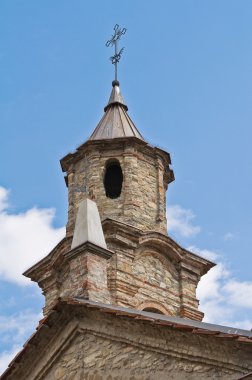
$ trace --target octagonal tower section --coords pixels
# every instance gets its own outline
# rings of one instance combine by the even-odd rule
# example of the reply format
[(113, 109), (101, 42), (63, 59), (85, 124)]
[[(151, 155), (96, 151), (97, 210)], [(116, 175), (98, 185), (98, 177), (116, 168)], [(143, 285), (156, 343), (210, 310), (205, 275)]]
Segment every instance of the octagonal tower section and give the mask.
[(156, 231), (167, 235), (166, 206), (166, 193), (169, 183), (174, 180), (173, 172), (169, 166), (171, 162), (169, 153), (148, 144), (137, 129), (127, 112), (128, 109), (122, 98), (118, 82), (113, 82), (112, 92), (103, 117), (88, 141), (83, 144), (73, 153), (69, 154), (61, 160), (62, 169), (66, 174), (66, 182), (68, 189), (68, 202), (69, 206), (68, 213), (67, 236), (73, 236), (74, 225), (79, 204), (84, 198), (88, 197), (96, 202), (102, 220), (108, 218), (125, 223), (145, 231)]

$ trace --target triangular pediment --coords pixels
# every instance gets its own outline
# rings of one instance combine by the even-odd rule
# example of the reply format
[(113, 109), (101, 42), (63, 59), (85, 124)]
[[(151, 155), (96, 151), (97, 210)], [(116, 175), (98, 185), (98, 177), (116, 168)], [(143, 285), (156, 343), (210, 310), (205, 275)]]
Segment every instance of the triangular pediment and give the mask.
[[(109, 378), (130, 379), (133, 371), (137, 378), (147, 378), (151, 370), (153, 380), (166, 379), (168, 375), (175, 379), (183, 379), (189, 373), (194, 375), (188, 379), (204, 379), (217, 373), (220, 378), (227, 380), (232, 373), (243, 373), (251, 368), (247, 355), (249, 349), (251, 352), (252, 332), (240, 330), (177, 318), (168, 317), (151, 313), (96, 303), (78, 299), (70, 299), (58, 303), (48, 317), (41, 322), (37, 331), (25, 345), (23, 349), (12, 362), (8, 370), (2, 375), (1, 380), (53, 380), (86, 379), (93, 378), (98, 379)], [(233, 336), (237, 339), (234, 346), (232, 339), (224, 339)], [(219, 350), (225, 350), (225, 355), (219, 355)], [(236, 354), (239, 345), (239, 358)], [(153, 372), (153, 363), (156, 364)], [(228, 362), (225, 357), (229, 358)]]

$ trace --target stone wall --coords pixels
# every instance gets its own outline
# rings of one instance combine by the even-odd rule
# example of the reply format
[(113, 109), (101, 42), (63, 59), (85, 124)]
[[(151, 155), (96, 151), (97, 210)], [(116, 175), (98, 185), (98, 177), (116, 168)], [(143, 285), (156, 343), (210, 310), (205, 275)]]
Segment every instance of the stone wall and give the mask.
[(216, 379), (229, 380), (232, 378), (231, 371), (224, 371), (213, 368), (209, 365), (190, 362), (167, 356), (167, 355), (146, 350), (125, 343), (121, 343), (89, 334), (77, 338), (72, 345), (62, 356), (59, 361), (46, 376), (46, 380), (141, 380), (163, 380), (172, 379), (176, 380), (197, 379)]
[[(31, 346), (34, 351), (29, 357), (25, 356), (23, 360), (25, 369), (19, 368), (19, 380), (107, 380), (160, 380), (164, 379), (189, 380), (202, 380), (209, 379), (232, 380), (238, 379), (241, 374), (251, 371), (252, 367), (251, 355), (252, 351), (251, 344), (243, 344), (231, 339), (219, 338), (209, 335), (197, 335), (185, 330), (175, 330), (170, 327), (157, 326), (147, 322), (131, 320), (95, 311), (82, 311), (78, 306), (76, 314), (61, 315), (62, 323), (56, 320), (50, 327), (51, 331), (46, 331), (51, 340), (40, 339), (37, 346)], [(14, 372), (7, 380), (17, 379)], [(40, 352), (36, 358), (36, 350)], [(52, 331), (57, 327), (57, 333)]]
[[(89, 243), (87, 243), (77, 248), (66, 255), (68, 260), (66, 264), (67, 270), (63, 271), (64, 275), (62, 277), (60, 282), (59, 293), (59, 297), (82, 297), (96, 302), (111, 303), (111, 297), (108, 288), (107, 274), (108, 258), (112, 256), (102, 257), (98, 247), (96, 247)], [(100, 251), (104, 252), (106, 250), (100, 248)]]
[[(192, 255), (172, 241), (167, 235), (165, 194), (169, 183), (173, 180), (172, 172), (169, 167), (170, 161), (169, 154), (151, 146), (140, 140), (127, 138), (104, 141), (91, 141), (85, 144), (74, 154), (66, 157), (63, 168), (67, 173), (69, 204), (66, 240), (69, 244), (62, 247), (56, 247), (52, 254), (29, 271), (29, 277), (38, 282), (46, 299), (44, 312), (46, 316), (59, 297), (80, 296), (90, 300), (141, 309), (151, 308), (168, 315), (179, 316), (198, 320), (202, 320), (203, 314), (198, 309), (198, 301), (196, 297), (196, 288), (201, 276), (211, 268), (212, 264), (203, 259), (192, 260)], [(91, 251), (81, 251), (74, 257), (70, 248), (79, 204), (85, 197), (91, 197), (97, 204), (103, 224), (105, 240), (112, 253), (106, 259), (98, 246)], [(115, 160), (120, 164), (123, 174), (122, 192), (118, 198), (112, 199), (106, 196), (104, 181), (107, 163)]]
[[(82, 199), (87, 196), (91, 197), (97, 204), (101, 219), (110, 218), (127, 223), (143, 230), (155, 230), (167, 234), (165, 193), (167, 189), (168, 183), (171, 179), (169, 165), (170, 159), (168, 154), (155, 148), (151, 147), (145, 143), (129, 139), (117, 139), (106, 142), (90, 142), (82, 151), (78, 153), (78, 158), (68, 166), (68, 182), (69, 206), (67, 230), (67, 236), (72, 236), (78, 206)], [(111, 199), (106, 196), (103, 182), (107, 163), (115, 160), (119, 162), (123, 173), (123, 178), (122, 191), (120, 197), (115, 199)]]
[(164, 260), (160, 254), (152, 249), (152, 251), (137, 252), (134, 258), (130, 258), (123, 253), (117, 252), (116, 281), (116, 304), (135, 308), (143, 311), (145, 302), (151, 302), (153, 306), (162, 313), (177, 316), (180, 312), (180, 298), (179, 275), (173, 264), (168, 259)]
[(183, 249), (179, 245), (166, 235), (156, 232), (144, 232), (131, 226), (112, 220), (106, 219), (103, 224), (103, 228), (108, 248), (104, 249), (88, 242), (71, 250), (71, 238), (66, 239), (56, 247), (51, 254), (28, 272), (28, 276), (38, 283), (42, 289), (45, 296), (44, 314), (47, 315), (59, 297), (72, 297), (79, 296), (94, 301), (134, 308), (141, 310), (150, 308), (167, 315), (184, 317), (196, 320), (202, 320), (204, 314), (198, 310), (198, 301), (196, 297), (196, 288), (200, 277), (211, 268), (213, 264)]
[(201, 267), (191, 259), (191, 263), (187, 251), (179, 250), (178, 246), (169, 237), (154, 233), (152, 235), (142, 233), (133, 229), (126, 225), (119, 226), (115, 221), (105, 221), (104, 230), (108, 247), (115, 253), (108, 263), (108, 285), (111, 296), (112, 303), (118, 305), (134, 308), (141, 310), (148, 308), (155, 309), (161, 313), (168, 315), (184, 317), (196, 320), (202, 320), (204, 314), (198, 310), (199, 301), (196, 297), (196, 290), (198, 282), (208, 263), (202, 258)]

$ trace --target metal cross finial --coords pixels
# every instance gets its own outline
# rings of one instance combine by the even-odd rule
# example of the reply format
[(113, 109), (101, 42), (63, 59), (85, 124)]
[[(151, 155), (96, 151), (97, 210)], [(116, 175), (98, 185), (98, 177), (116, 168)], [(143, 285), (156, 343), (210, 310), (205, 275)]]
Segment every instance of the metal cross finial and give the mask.
[(112, 46), (116, 47), (115, 48), (115, 53), (110, 59), (113, 65), (115, 65), (115, 81), (117, 81), (117, 64), (119, 61), (123, 52), (124, 48), (121, 48), (119, 52), (118, 49), (118, 45), (117, 43), (121, 36), (125, 34), (126, 32), (126, 28), (121, 29), (117, 23), (114, 28), (114, 33), (111, 38), (111, 39), (107, 41), (106, 45), (107, 47)]

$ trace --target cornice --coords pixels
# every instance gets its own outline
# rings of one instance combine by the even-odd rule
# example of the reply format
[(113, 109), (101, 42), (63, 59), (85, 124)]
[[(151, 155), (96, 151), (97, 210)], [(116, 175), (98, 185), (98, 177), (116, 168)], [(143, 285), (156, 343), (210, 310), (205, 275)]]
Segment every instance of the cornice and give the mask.
[(60, 160), (62, 171), (65, 172), (69, 170), (70, 166), (74, 164), (80, 160), (86, 154), (95, 150), (103, 150), (110, 151), (114, 149), (122, 149), (124, 150), (131, 146), (136, 147), (141, 150), (146, 154), (150, 155), (154, 158), (155, 157), (160, 157), (164, 163), (164, 166), (169, 166), (171, 162), (170, 154), (167, 152), (157, 147), (155, 147), (146, 142), (135, 137), (121, 137), (119, 138), (110, 139), (104, 140), (89, 140), (84, 143), (77, 148), (74, 152), (70, 153), (65, 156)]
[(213, 267), (216, 265), (216, 264), (182, 247), (174, 240), (169, 236), (156, 231), (143, 231), (140, 229), (130, 225), (110, 218), (107, 218), (102, 221), (103, 228), (106, 236), (106, 240), (109, 241), (118, 240), (122, 245), (127, 245), (127, 240), (132, 241), (134, 245), (142, 246), (150, 244), (157, 246), (163, 245), (164, 250), (167, 249), (171, 250), (173, 254), (172, 257), (176, 262), (184, 262), (183, 266), (186, 268), (188, 266), (195, 266), (199, 271), (201, 276), (206, 273)]
[(106, 259), (110, 259), (114, 252), (110, 250), (104, 248), (94, 244), (90, 242), (85, 242), (77, 247), (63, 254), (63, 255), (66, 259), (70, 259), (76, 256), (85, 252), (91, 253), (99, 256)]

